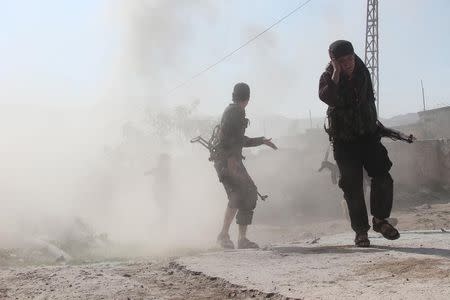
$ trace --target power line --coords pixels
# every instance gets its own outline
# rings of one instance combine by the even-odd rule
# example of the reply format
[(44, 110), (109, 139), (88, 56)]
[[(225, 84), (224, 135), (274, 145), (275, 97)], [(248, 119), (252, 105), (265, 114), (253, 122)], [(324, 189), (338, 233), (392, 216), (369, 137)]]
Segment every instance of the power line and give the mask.
[(180, 88), (184, 86), (190, 82), (216, 66), (224, 61), (254, 41), (273, 28), (281, 23), (286, 19), (301, 9), (313, 0), (307, 0), (288, 13), (271, 25), (264, 30), (253, 37), (244, 43), (234, 50), (224, 56), (215, 62), (199, 72), (195, 74), (186, 80), (169, 91), (171, 93)]

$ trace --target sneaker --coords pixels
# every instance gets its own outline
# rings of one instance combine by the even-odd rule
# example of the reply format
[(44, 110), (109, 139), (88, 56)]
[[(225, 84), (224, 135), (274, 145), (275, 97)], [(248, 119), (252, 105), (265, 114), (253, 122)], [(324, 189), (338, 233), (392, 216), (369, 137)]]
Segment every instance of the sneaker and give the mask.
[(219, 234), (218, 239), (217, 237), (217, 242), (221, 248), (222, 247), (224, 249), (233, 249), (235, 248), (233, 243), (231, 240), (229, 235), (227, 234)]
[(372, 227), (374, 231), (382, 234), (384, 238), (391, 240), (395, 240), (399, 238), (400, 234), (397, 229), (386, 220), (376, 221), (375, 222), (375, 218), (373, 218), (372, 223), (373, 221), (373, 225)]
[(367, 232), (358, 232), (360, 233), (356, 233), (354, 242), (356, 247), (364, 247), (362, 248), (370, 247), (370, 240), (369, 240)]
[(238, 240), (238, 249), (259, 249), (259, 246), (255, 243), (251, 241), (246, 238), (243, 238)]

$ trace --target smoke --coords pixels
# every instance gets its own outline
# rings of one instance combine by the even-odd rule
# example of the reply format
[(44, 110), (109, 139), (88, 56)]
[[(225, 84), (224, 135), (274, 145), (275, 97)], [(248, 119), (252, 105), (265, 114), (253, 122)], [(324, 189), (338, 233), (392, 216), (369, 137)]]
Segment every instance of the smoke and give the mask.
[[(197, 1), (154, 1), (139, 0), (126, 2), (120, 1), (115, 2), (112, 25), (118, 30), (122, 50), (117, 65), (119, 76), (118, 81), (132, 106), (139, 108), (146, 107), (160, 107), (168, 100), (167, 93), (176, 83), (182, 81), (188, 76), (184, 69), (189, 58), (189, 46), (197, 36), (195, 30), (197, 26), (213, 22), (215, 11), (215, 5), (210, 1), (205, 0)], [(188, 99), (182, 98), (178, 102), (185, 103)]]
[[(111, 170), (118, 175), (110, 184), (114, 186), (111, 208), (115, 226), (111, 231), (118, 229), (117, 236), (127, 240), (145, 240), (149, 243), (158, 244), (169, 242), (179, 245), (187, 245), (183, 239), (195, 240), (207, 236), (193, 220), (204, 221), (195, 211), (202, 210), (211, 212), (205, 216), (208, 220), (215, 216), (214, 209), (215, 204), (206, 196), (191, 187), (204, 184), (205, 180), (195, 181), (203, 175), (208, 178), (212, 178), (210, 169), (198, 177), (193, 177), (192, 172), (201, 170), (196, 164), (192, 165), (188, 162), (199, 160), (188, 158), (194, 155), (191, 146), (187, 143), (191, 134), (198, 133), (190, 122), (195, 112), (195, 102), (182, 96), (170, 102), (191, 103), (174, 108), (167, 104), (167, 90), (180, 79), (190, 42), (196, 38), (195, 27), (189, 18), (208, 23), (213, 21), (215, 7), (211, 1), (141, 1), (125, 2), (121, 1), (116, 3), (114, 25), (120, 28), (120, 38), (123, 48), (117, 66), (120, 74), (117, 79), (121, 97), (119, 106), (122, 114), (130, 121), (127, 125), (128, 130), (121, 144), (111, 151), (111, 155), (119, 166), (119, 170)], [(160, 154), (167, 154), (170, 161), (166, 169), (158, 167)], [(156, 171), (146, 176), (143, 174), (152, 169)]]
[[(34, 107), (16, 105), (3, 109), (2, 128), (1, 183), (1, 213), (2, 243), (20, 236), (23, 241), (37, 238), (49, 241), (59, 241), (64, 246), (75, 240), (95, 240), (101, 237), (120, 244), (137, 244), (151, 254), (172, 247), (208, 247), (220, 228), (227, 199), (208, 157), (206, 149), (188, 143), (189, 139), (199, 134), (208, 134), (219, 117), (218, 113), (211, 117), (200, 115), (199, 108), (207, 99), (222, 99), (218, 106), (225, 107), (233, 84), (241, 79), (249, 82), (254, 90), (255, 110), (265, 106), (271, 107), (289, 97), (299, 75), (288, 59), (275, 55), (281, 47), (276, 33), (269, 33), (239, 58), (231, 61), (231, 65), (245, 61), (242, 74), (235, 70), (226, 76), (227, 80), (215, 80), (220, 73), (194, 83), (184, 91), (168, 95), (167, 90), (187, 78), (197, 66), (192, 66), (188, 59), (202, 54), (189, 47), (193, 42), (204, 37), (198, 35), (197, 26), (214, 25), (218, 5), (211, 1), (116, 1), (105, 22), (115, 34), (118, 49), (113, 50), (107, 82), (98, 86), (90, 101), (95, 105), (82, 107), (60, 107), (39, 104)], [(261, 211), (259, 222), (270, 222), (270, 210), (277, 208), (281, 217), (286, 207), (302, 199), (293, 198), (295, 182), (288, 181), (288, 171), (277, 180), (273, 180), (273, 173), (289, 165), (290, 155), (281, 151), (267, 161), (249, 157), (249, 169), (273, 199)], [(244, 40), (262, 30), (261, 26), (247, 26), (240, 38)], [(4, 90), (10, 99), (32, 96), (25, 93), (15, 94), (10, 90)], [(48, 94), (32, 94), (37, 103), (45, 103)], [(164, 164), (162, 157), (167, 157), (168, 161)], [(174, 108), (173, 103), (182, 103)]]
[[(117, 1), (107, 22), (112, 31), (117, 30), (118, 49), (110, 62), (112, 73), (108, 77), (109, 82), (98, 86), (96, 97), (88, 100), (95, 105), (83, 107), (64, 107), (47, 104), (48, 94), (40, 93), (28, 94), (22, 90), (19, 94), (5, 87), (1, 93), (14, 102), (33, 97), (37, 105), (3, 105), (1, 112), (1, 132), (2, 136), (0, 162), (2, 169), (0, 176), (1, 207), (0, 218), (0, 247), (20, 245), (36, 238), (48, 241), (63, 241), (96, 239), (101, 236), (118, 243), (136, 243), (148, 250), (148, 254), (160, 251), (169, 245), (176, 247), (198, 246), (210, 239), (219, 229), (204, 225), (214, 223), (219, 227), (217, 219), (226, 203), (212, 201), (221, 192), (205, 151), (193, 147), (187, 142), (191, 134), (198, 134), (199, 125), (194, 121), (195, 104), (173, 109), (165, 103), (164, 93), (167, 86), (167, 77), (173, 80), (183, 59), (183, 53), (195, 35), (188, 16), (211, 23), (215, 8), (210, 1)], [(158, 167), (162, 152), (171, 158), (167, 167)], [(184, 104), (190, 99), (180, 99)], [(157, 171), (146, 175), (152, 169)]]
[[(206, 137), (218, 121), (220, 111), (227, 105), (233, 84), (238, 81), (248, 81), (252, 89), (252, 100), (249, 107), (249, 117), (258, 123), (258, 112), (272, 112), (289, 101), (306, 111), (309, 102), (316, 101), (317, 74), (307, 73), (302, 69), (321, 71), (324, 64), (310, 58), (318, 54), (315, 48), (306, 46), (306, 42), (294, 42), (286, 57), (278, 55), (284, 47), (277, 32), (269, 32), (225, 65), (172, 94), (167, 92), (198, 70), (198, 57), (217, 57), (230, 50), (215, 44), (200, 50), (198, 46), (207, 44), (209, 34), (218, 34), (213, 30), (198, 31), (199, 27), (216, 26), (216, 18), (230, 18), (226, 13), (220, 14), (217, 1), (142, 0), (138, 1), (116, 1), (104, 22), (114, 34), (114, 48), (107, 68), (112, 71), (87, 99), (81, 99), (82, 91), (74, 96), (71, 91), (62, 89), (61, 97), (75, 98), (91, 105), (65, 107), (48, 104), (49, 94), (34, 88), (31, 93), (25, 87), (19, 92), (8, 87), (10, 80), (1, 85), (0, 94), (19, 104), (25, 98), (35, 98), (36, 105), (2, 104), (0, 111), (0, 169), (0, 248), (35, 239), (56, 241), (72, 250), (74, 241), (112, 242), (116, 245), (137, 245), (133, 251), (148, 255), (166, 250), (190, 247), (203, 248), (210, 246), (220, 228), (227, 201), (225, 193), (208, 158), (209, 153), (199, 145), (188, 143), (191, 138), (200, 134)], [(339, 216), (340, 192), (331, 184), (329, 174), (317, 172), (329, 142), (321, 129), (313, 130), (300, 137), (293, 121), (280, 118), (266, 124), (281, 150), (276, 152), (266, 149), (245, 152), (247, 167), (261, 191), (270, 195), (266, 203), (258, 202), (254, 222), (267, 224), (304, 221), (316, 217)], [(233, 38), (233, 44), (246, 40), (264, 29), (262, 25), (249, 25)], [(265, 134), (264, 125), (249, 128), (248, 135), (259, 136)], [(274, 130), (286, 121), (293, 130)], [(297, 100), (294, 96), (304, 89), (308, 98)], [(37, 82), (49, 80), (44, 86), (52, 86), (53, 80), (45, 77)], [(297, 137), (287, 141), (280, 137), (288, 134)], [(212, 116), (201, 114), (205, 108)], [(85, 244), (77, 242), (76, 250)], [(320, 41), (324, 45), (330, 41)]]

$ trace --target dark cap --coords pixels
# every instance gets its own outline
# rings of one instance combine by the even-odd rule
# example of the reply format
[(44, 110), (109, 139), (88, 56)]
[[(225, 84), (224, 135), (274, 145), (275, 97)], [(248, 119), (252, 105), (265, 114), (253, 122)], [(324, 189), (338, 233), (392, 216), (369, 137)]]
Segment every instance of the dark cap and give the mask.
[(349, 41), (343, 40), (338, 40), (334, 42), (329, 46), (329, 55), (331, 59), (337, 59), (339, 58), (350, 54), (354, 54), (354, 49), (352, 45)]
[(237, 102), (244, 101), (248, 100), (250, 96), (250, 89), (248, 84), (241, 82), (235, 85), (233, 90), (232, 97), (233, 102)]

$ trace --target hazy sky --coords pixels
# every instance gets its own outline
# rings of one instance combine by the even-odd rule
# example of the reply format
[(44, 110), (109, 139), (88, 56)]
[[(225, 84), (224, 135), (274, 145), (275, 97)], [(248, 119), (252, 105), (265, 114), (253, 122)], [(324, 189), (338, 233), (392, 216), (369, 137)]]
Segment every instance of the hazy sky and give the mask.
[[(328, 61), (327, 46), (334, 40), (343, 38), (352, 41), (358, 55), (364, 56), (366, 0), (315, 0), (264, 36), (212, 70), (169, 95), (165, 92), (232, 50), (294, 8), (303, 1), (255, 0), (159, 0), (154, 2), (149, 21), (152, 27), (148, 34), (137, 34), (138, 39), (157, 41), (150, 45), (141, 46), (142, 57), (151, 56), (151, 67), (146, 69), (146, 80), (158, 79), (151, 85), (152, 92), (169, 105), (200, 99), (200, 111), (218, 115), (229, 101), (232, 86), (237, 81), (247, 81), (252, 87), (252, 112), (261, 114), (278, 113), (293, 117), (306, 117), (311, 109), (313, 116), (322, 116), (326, 108), (317, 98), (318, 79)], [(125, 27), (129, 25), (130, 18), (118, 17), (126, 7), (143, 1), (97, 0), (1, 0), (0, 8), (0, 103), (48, 104), (68, 107), (92, 104), (107, 93), (115, 78), (130, 75), (116, 74), (125, 56), (133, 55)], [(420, 110), (422, 106), (420, 87), (420, 78), (424, 81), (429, 107), (450, 104), (450, 20), (446, 14), (450, 9), (450, 0), (380, 0), (380, 101), (381, 115), (385, 117)]]

